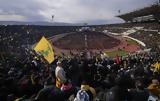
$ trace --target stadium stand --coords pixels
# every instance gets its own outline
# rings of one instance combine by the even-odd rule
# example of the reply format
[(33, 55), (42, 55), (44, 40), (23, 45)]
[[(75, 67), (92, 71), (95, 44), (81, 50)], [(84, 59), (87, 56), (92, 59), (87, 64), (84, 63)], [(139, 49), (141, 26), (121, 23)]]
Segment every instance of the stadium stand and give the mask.
[[(104, 31), (121, 35), (129, 30), (133, 29), (136, 31), (127, 35), (142, 41), (146, 44), (146, 48), (151, 48), (151, 50), (140, 53), (129, 54), (125, 56), (119, 57), (118, 54), (115, 58), (108, 57), (101, 51), (94, 53), (86, 51), (75, 54), (74, 55), (71, 51), (70, 56), (63, 54), (60, 56), (55, 55), (55, 59), (53, 63), (49, 64), (45, 61), (43, 57), (39, 55), (30, 48), (32, 45), (39, 41), (42, 36), (49, 38), (55, 35), (73, 32), (79, 33), (72, 37), (67, 37), (71, 40), (75, 40), (78, 42), (82, 42), (82, 36), (84, 40), (84, 36), (77, 31), (84, 26), (16, 26), (0, 26), (0, 101), (79, 101), (81, 98), (85, 101), (158, 101), (160, 98), (160, 41), (160, 34), (158, 34), (160, 27), (159, 23), (155, 21), (148, 21), (142, 22), (137, 23), (133, 23), (113, 24), (106, 25), (86, 26), (94, 28), (96, 33), (100, 34)], [(132, 22), (133, 18), (152, 14), (159, 20), (159, 12), (157, 16), (154, 12), (158, 9), (156, 4), (151, 6), (137, 11), (118, 16), (122, 18), (127, 22), (130, 21)], [(56, 84), (55, 69), (60, 65), (62, 70), (66, 71), (63, 75), (67, 79), (65, 83), (62, 84), (60, 89), (55, 86)], [(89, 30), (89, 36), (92, 39), (96, 37), (102, 40), (104, 36), (102, 34), (98, 37), (94, 32), (91, 36), (91, 32)], [(77, 44), (68, 42), (70, 46), (69, 48), (73, 48), (72, 46)], [(91, 42), (91, 44), (88, 44), (92, 49), (94, 45)], [(66, 43), (59, 43), (60, 45), (65, 44), (69, 41), (65, 39)], [(90, 58), (88, 58), (88, 53), (90, 53)], [(111, 42), (112, 38), (108, 37)], [(95, 41), (93, 40), (89, 40), (90, 42)], [(60, 39), (64, 41), (64, 38)], [(117, 44), (120, 41), (116, 41)], [(79, 44), (85, 44), (84, 42)], [(80, 49), (78, 45), (77, 49)], [(66, 45), (65, 48), (68, 48)]]
[(60, 26), (62, 27), (54, 26), (53, 27), (47, 26), (32, 26), (22, 25), (17, 26), (7, 25), (8, 26), (1, 25), (0, 28), (0, 47), (1, 53), (6, 53), (12, 54), (12, 52), (17, 53), (21, 53), (21, 48), (23, 51), (25, 46), (27, 48), (39, 41), (42, 36), (49, 37), (59, 34), (64, 33), (76, 31), (77, 27), (72, 27)]
[(116, 17), (119, 17), (126, 21), (127, 22), (144, 22), (148, 21), (146, 22), (151, 21), (149, 22), (158, 21), (159, 23), (160, 19), (160, 8), (159, 4), (154, 4), (148, 7), (143, 8), (135, 11), (124, 14), (122, 14)]

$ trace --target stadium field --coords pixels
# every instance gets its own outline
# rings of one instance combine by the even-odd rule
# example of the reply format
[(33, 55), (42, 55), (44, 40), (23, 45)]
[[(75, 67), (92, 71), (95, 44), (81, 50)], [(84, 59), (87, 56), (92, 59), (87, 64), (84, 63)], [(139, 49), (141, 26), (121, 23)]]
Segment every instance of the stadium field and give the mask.
[(127, 38), (126, 40), (128, 44), (133, 45), (139, 45), (137, 42), (131, 39), (129, 39)]
[(115, 57), (116, 55), (120, 56), (124, 56), (128, 54), (128, 52), (123, 50), (116, 50), (114, 51), (106, 52), (106, 54), (110, 57)]

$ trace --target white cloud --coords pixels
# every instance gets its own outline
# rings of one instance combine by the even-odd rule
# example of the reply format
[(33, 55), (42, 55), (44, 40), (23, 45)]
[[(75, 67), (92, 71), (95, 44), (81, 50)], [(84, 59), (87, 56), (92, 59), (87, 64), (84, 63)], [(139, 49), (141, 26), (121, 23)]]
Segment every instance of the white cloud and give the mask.
[[(102, 20), (100, 21), (105, 21), (105, 19), (107, 23), (107, 20), (114, 21), (114, 19), (117, 21), (121, 21), (114, 17), (117, 15), (118, 15), (118, 10), (121, 9), (121, 12), (124, 13), (133, 10), (137, 8), (140, 8), (149, 4), (155, 1), (156, 0), (0, 0), (0, 20), (14, 20), (18, 19), (26, 21), (50, 21), (52, 15), (55, 15), (54, 21), (63, 22), (72, 22), (77, 23), (94, 21), (96, 22)], [(11, 15), (10, 17), (8, 16), (7, 18), (7, 15)]]
[(0, 15), (0, 20), (3, 21), (25, 21), (27, 19), (23, 16), (19, 15)]

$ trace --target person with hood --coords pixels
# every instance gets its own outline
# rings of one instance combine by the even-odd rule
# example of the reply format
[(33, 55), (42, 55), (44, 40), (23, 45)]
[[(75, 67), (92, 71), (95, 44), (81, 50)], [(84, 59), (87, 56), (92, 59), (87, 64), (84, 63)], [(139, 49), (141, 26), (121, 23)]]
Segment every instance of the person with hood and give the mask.
[(127, 90), (129, 85), (129, 81), (130, 81), (127, 77), (123, 75), (124, 76), (117, 77), (115, 83), (116, 81), (116, 85), (111, 88), (104, 94), (103, 101), (130, 101), (130, 97), (128, 91)]
[(59, 60), (57, 63), (57, 66), (55, 70), (56, 82), (56, 86), (57, 88), (61, 88), (61, 85), (67, 81), (65, 72), (62, 66), (62, 64)]
[(142, 79), (140, 78), (138, 78), (135, 82), (135, 87), (137, 88), (129, 90), (131, 97), (132, 100), (130, 101), (147, 101), (147, 100), (149, 96), (149, 95), (148, 91), (144, 88), (144, 84)]

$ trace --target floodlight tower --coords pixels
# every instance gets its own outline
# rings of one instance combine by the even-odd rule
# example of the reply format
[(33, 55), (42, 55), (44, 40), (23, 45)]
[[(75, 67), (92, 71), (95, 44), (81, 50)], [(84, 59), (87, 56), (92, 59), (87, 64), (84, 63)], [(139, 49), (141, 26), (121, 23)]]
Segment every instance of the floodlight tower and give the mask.
[(53, 23), (54, 19), (54, 15), (53, 14), (51, 20)]

